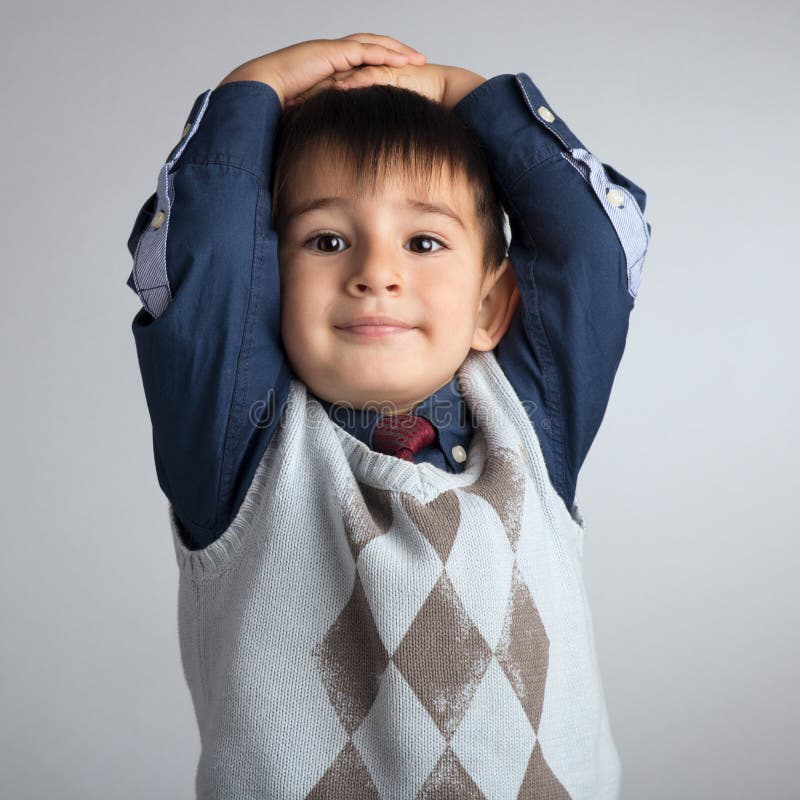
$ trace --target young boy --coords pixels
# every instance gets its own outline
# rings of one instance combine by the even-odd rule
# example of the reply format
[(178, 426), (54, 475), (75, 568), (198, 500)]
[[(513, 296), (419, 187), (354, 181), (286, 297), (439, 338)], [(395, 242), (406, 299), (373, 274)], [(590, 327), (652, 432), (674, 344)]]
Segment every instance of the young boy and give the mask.
[(388, 36), (356, 34), (294, 45), (246, 63), (196, 99), (181, 137), (135, 223), (128, 245), (135, 264), (128, 282), (143, 301), (132, 327), (151, 419), (158, 479), (165, 492), (180, 576), (179, 623), (181, 654), (202, 740), (195, 790), (202, 798), (617, 798), (620, 764), (609, 728), (582, 574), (583, 524), (574, 496), (577, 474), (602, 419), (622, 351), (650, 233), (643, 190), (585, 149), (524, 72), (486, 79), (467, 70), (426, 63), (424, 55)]

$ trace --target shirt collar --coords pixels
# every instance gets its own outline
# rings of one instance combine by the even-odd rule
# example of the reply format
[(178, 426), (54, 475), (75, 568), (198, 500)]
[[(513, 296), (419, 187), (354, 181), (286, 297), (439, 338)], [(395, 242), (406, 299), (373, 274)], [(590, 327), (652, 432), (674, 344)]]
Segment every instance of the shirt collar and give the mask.
[[(437, 431), (437, 443), (448, 463), (454, 471), (462, 471), (463, 463), (456, 460), (453, 455), (453, 449), (459, 444), (466, 452), (474, 432), (474, 418), (458, 386), (458, 377), (454, 376), (450, 381), (412, 408), (411, 413), (424, 417), (429, 420)], [(347, 404), (332, 403), (315, 396), (331, 419), (352, 435), (372, 449), (372, 437), (375, 426), (382, 415), (375, 409), (355, 409)]]

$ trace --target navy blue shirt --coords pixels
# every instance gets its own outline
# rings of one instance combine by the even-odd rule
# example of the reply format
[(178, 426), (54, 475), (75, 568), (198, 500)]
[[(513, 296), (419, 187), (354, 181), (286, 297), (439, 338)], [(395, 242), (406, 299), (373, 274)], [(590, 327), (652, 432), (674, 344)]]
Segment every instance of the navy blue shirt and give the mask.
[[(271, 226), (272, 149), (282, 109), (273, 87), (256, 81), (236, 81), (197, 96), (180, 139), (161, 168), (156, 190), (140, 208), (127, 244), (134, 263), (127, 283), (143, 301), (131, 324), (152, 427), (155, 462), (160, 485), (184, 528), (186, 545), (196, 550), (210, 544), (227, 528), (238, 511), (261, 458), (279, 422), (293, 376), (282, 345), (276, 232)], [(469, 93), (452, 109), (480, 139), (510, 227), (510, 255), (521, 296), (509, 329), (494, 352), (535, 427), (552, 483), (568, 508), (572, 507), (578, 473), (603, 418), (620, 359), (650, 237), (650, 224), (644, 220), (646, 192), (587, 150), (548, 103), (526, 73), (493, 76)], [(475, 425), (454, 378), (412, 410), (435, 423), (437, 440), (414, 457), (451, 472), (462, 472)], [(369, 446), (379, 411), (344, 407), (318, 398), (332, 419)]]

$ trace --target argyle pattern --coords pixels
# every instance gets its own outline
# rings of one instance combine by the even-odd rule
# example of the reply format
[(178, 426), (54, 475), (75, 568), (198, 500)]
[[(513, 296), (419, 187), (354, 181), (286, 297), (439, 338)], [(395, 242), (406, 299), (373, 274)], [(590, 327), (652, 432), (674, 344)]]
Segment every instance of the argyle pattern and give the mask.
[[(345, 535), (357, 567), (352, 595), (331, 627), (313, 651), (331, 703), (349, 739), (308, 798), (450, 797), (455, 798), (486, 798), (481, 786), (506, 786), (505, 796), (523, 799), (560, 800), (570, 797), (547, 764), (537, 738), (547, 675), (549, 640), (529, 590), (515, 563), (525, 482), (518, 456), (507, 448), (493, 452), (479, 481), (462, 489), (445, 491), (426, 504), (406, 493), (398, 496), (403, 515), (412, 523), (428, 547), (428, 593), (399, 608), (387, 607), (373, 594), (385, 588), (374, 580), (381, 539), (389, 534), (397, 511), (390, 492), (359, 483), (369, 514), (356, 507), (345, 517)], [(509, 567), (502, 581), (476, 594), (470, 563), (480, 555)], [(488, 533), (501, 521), (503, 536), (487, 535), (485, 542), (475, 541), (476, 526), (461, 526), (462, 515), (487, 520), (480, 528)], [(383, 725), (389, 725), (400, 737), (395, 747), (375, 747)], [(485, 724), (494, 717), (496, 704), (504, 705), (508, 729), (493, 730)], [(376, 618), (372, 608), (386, 609)], [(502, 754), (493, 750), (500, 743)]]
[(220, 538), (202, 550), (189, 550), (182, 542), (179, 521), (169, 507), (180, 577), (179, 624), (182, 662), (197, 718), (202, 745), (195, 788), (202, 800), (247, 800), (256, 796), (290, 800), (426, 800), (619, 800), (619, 761), (609, 729), (582, 575), (582, 539), (578, 508), (568, 511), (547, 479), (546, 467), (525, 411), (491, 353), (473, 351), (462, 369), (462, 390), (477, 424), (463, 472), (456, 474), (375, 451), (335, 423), (299, 380), (294, 379), (281, 427), (264, 456), (238, 516)]

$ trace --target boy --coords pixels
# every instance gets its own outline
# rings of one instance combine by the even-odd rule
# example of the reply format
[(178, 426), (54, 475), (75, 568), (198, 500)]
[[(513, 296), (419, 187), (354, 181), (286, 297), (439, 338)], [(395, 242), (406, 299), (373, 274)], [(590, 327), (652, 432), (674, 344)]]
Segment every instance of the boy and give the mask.
[[(135, 264), (128, 282), (143, 301), (132, 325), (151, 419), (158, 480), (167, 497), (179, 572), (180, 649), (202, 739), (195, 789), (202, 798), (616, 798), (619, 790), (619, 759), (609, 730), (582, 576), (583, 524), (573, 499), (576, 476), (603, 415), (623, 347), (649, 236), (643, 190), (586, 151), (524, 73), (486, 79), (469, 71), (425, 63), (424, 56), (388, 36), (358, 34), (294, 45), (246, 63), (196, 100), (180, 141), (161, 170), (157, 189), (139, 213), (128, 243)], [(513, 238), (506, 249), (504, 206)]]

